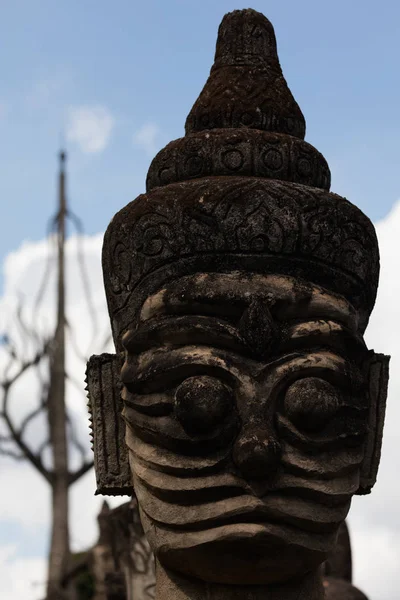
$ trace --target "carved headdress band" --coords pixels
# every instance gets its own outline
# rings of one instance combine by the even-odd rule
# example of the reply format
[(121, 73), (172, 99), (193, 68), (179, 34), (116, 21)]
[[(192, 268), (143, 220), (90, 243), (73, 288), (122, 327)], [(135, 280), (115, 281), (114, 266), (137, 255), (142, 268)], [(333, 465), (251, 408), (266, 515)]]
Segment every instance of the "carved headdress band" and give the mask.
[(128, 205), (115, 216), (106, 232), (103, 255), (106, 292), (117, 346), (121, 335), (133, 320), (145, 298), (170, 278), (204, 270), (218, 272), (235, 269), (265, 273), (280, 273), (307, 279), (345, 296), (360, 312), (360, 330), (364, 330), (375, 300), (379, 269), (379, 253), (374, 228), (367, 217), (347, 200), (330, 192), (330, 172), (324, 157), (304, 140), (305, 124), (304, 118), (283, 77), (277, 53), (274, 30), (267, 18), (252, 9), (227, 14), (220, 25), (214, 65), (205, 86), (187, 118), (185, 137), (172, 142), (154, 158), (147, 176), (147, 192)]

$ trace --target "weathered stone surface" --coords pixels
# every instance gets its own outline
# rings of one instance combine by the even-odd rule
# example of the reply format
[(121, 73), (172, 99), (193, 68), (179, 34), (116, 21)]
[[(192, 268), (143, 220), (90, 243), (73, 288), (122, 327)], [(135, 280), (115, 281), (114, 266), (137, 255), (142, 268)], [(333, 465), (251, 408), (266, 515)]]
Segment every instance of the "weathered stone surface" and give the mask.
[(122, 505), (111, 511), (107, 518), (108, 536), (107, 544), (111, 550), (114, 561), (114, 580), (118, 582), (118, 574), (121, 574), (125, 596), (114, 596), (119, 599), (126, 596), (126, 600), (153, 600), (155, 591), (154, 559), (140, 521), (136, 498), (132, 498), (130, 502)]
[(284, 79), (278, 58), (275, 34), (271, 23), (256, 11), (250, 9), (245, 11), (233, 11), (225, 16), (220, 26), (214, 64), (206, 84), (188, 116), (185, 128), (187, 135), (194, 132), (219, 128), (250, 128), (287, 134), (303, 139), (305, 134), (305, 120)]
[[(388, 358), (367, 349), (363, 336), (375, 300), (379, 273), (379, 254), (374, 228), (368, 218), (346, 199), (329, 192), (330, 174), (323, 155), (304, 142), (305, 119), (289, 90), (280, 69), (271, 22), (251, 9), (227, 14), (220, 27), (215, 60), (210, 77), (188, 117), (185, 138), (172, 143), (157, 155), (148, 171), (147, 192), (121, 210), (113, 219), (105, 235), (103, 254), (104, 281), (116, 350), (125, 359), (120, 374), (127, 451), (133, 486), (139, 502), (143, 526), (157, 561), (157, 597), (178, 599), (243, 597), (264, 600), (321, 600), (324, 595), (320, 566), (330, 555), (354, 494), (369, 492), (376, 480), (385, 410)], [(91, 400), (94, 412), (104, 415), (106, 425), (94, 418), (94, 439), (117, 418), (114, 410), (101, 408), (113, 396), (110, 377)]]
[(137, 501), (134, 496), (130, 501), (111, 510), (105, 501), (98, 516), (99, 530), (99, 537), (97, 542), (91, 549), (84, 553), (80, 553), (72, 562), (71, 568), (64, 582), (64, 586), (68, 591), (68, 598), (79, 600), (90, 597), (94, 600), (153, 600), (155, 592), (155, 582), (154, 559), (140, 521), (138, 510)]
[(181, 181), (212, 176), (245, 176), (264, 177), (312, 186), (329, 191), (331, 178), (328, 164), (322, 155), (308, 143), (295, 137), (252, 129), (231, 130), (218, 129), (190, 135), (172, 142), (157, 154), (150, 166), (147, 178), (147, 192), (159, 186)]
[(337, 542), (333, 550), (329, 556), (323, 567), (324, 575), (324, 587), (326, 600), (368, 600), (366, 596), (352, 584), (352, 561), (350, 539), (346, 523), (343, 523), (339, 530)]
[(119, 375), (122, 362), (119, 356), (109, 354), (104, 354), (100, 356), (92, 356), (87, 364), (86, 382), (89, 402), (88, 406), (90, 415), (91, 431), (97, 487), (96, 494), (115, 495), (131, 494), (132, 490), (128, 457), (124, 449), (125, 427), (122, 417), (122, 405)]
[(351, 584), (345, 581), (338, 579), (327, 577), (324, 582), (324, 586), (325, 596), (326, 600), (368, 600), (365, 594)]

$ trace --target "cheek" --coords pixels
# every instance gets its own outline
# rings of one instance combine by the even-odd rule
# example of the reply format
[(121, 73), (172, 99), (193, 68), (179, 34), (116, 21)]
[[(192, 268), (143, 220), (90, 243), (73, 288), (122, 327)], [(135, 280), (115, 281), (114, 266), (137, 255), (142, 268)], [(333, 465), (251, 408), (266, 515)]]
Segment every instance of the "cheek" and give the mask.
[(189, 433), (203, 433), (212, 430), (222, 422), (233, 408), (233, 393), (231, 389), (219, 380), (215, 378), (207, 376), (195, 376), (187, 379), (179, 385), (175, 392), (175, 415), (185, 430)]
[(294, 425), (300, 429), (311, 432), (320, 430), (325, 427), (330, 420), (334, 417), (341, 403), (341, 393), (327, 381), (316, 377), (307, 377), (299, 380), (295, 382), (287, 389), (284, 401), (285, 412)]

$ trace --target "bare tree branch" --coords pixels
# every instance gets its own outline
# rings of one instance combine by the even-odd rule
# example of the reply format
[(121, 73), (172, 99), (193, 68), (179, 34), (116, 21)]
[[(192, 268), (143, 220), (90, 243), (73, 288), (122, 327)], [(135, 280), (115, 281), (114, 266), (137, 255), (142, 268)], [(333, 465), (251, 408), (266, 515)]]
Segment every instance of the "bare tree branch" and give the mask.
[(23, 436), (27, 427), (31, 421), (43, 411), (43, 406), (41, 405), (33, 411), (26, 416), (23, 420), (18, 430), (18, 434), (21, 438)]
[[(47, 344), (44, 347), (39, 350), (31, 360), (24, 362), (13, 376), (7, 380), (2, 382), (1, 385), (3, 387), (2, 410), (1, 414), (12, 439), (21, 452), (48, 482), (52, 483), (52, 473), (45, 468), (42, 462), (41, 457), (32, 450), (23, 439), (22, 434), (28, 422), (33, 418), (35, 411), (24, 420), (20, 429), (15, 425), (9, 412), (9, 395), (13, 385), (29, 368), (38, 364), (41, 359), (47, 354)], [(11, 451), (7, 451), (7, 455), (13, 455), (19, 459), (19, 455)], [(4, 448), (0, 451), (4, 454)]]
[(37, 451), (37, 454), (40, 458), (43, 463), (43, 459), (42, 455), (44, 451), (47, 447), (50, 447), (51, 443), (50, 438), (47, 438), (46, 440), (42, 442)]
[(82, 242), (84, 231), (82, 222), (77, 215), (70, 210), (68, 210), (67, 215), (75, 225), (78, 234), (77, 237), (77, 257), (83, 285), (85, 298), (87, 303), (88, 310), (92, 323), (92, 338), (90, 341), (89, 348), (93, 347), (93, 344), (96, 336), (97, 328), (97, 315), (95, 310), (90, 287), (89, 279), (86, 266)]
[(83, 464), (79, 469), (74, 472), (70, 473), (69, 480), (69, 484), (71, 485), (74, 483), (93, 467), (93, 461), (91, 461)]
[[(55, 258), (53, 253), (50, 250), (47, 254), (46, 263), (42, 278), (36, 298), (34, 304), (34, 309), (36, 313), (43, 299), (46, 288), (50, 278), (50, 272), (52, 264)], [(50, 248), (52, 242), (52, 238), (51, 234), (54, 233), (56, 224), (56, 219), (54, 218), (49, 221), (48, 227), (48, 243)]]
[(5, 408), (3, 412), (3, 417), (13, 439), (13, 440), (20, 450), (41, 475), (51, 484), (53, 479), (52, 473), (45, 468), (42, 462), (41, 457), (34, 453), (24, 441), (21, 436), (20, 436), (7, 412), (7, 404), (9, 391), (9, 387), (5, 390), (3, 399)]
[(10, 341), (7, 336), (7, 341), (4, 345), (4, 350), (7, 352), (9, 359), (6, 365), (5, 366), (3, 373), (3, 377), (2, 377), (4, 381), (8, 379), (9, 373), (12, 367), (18, 360), (16, 351), (14, 347)]
[(77, 449), (81, 456), (82, 460), (85, 464), (85, 460), (87, 453), (85, 446), (79, 441), (76, 435), (76, 433), (73, 426), (72, 420), (70, 415), (67, 415), (67, 421), (69, 432), (69, 438), (71, 442), (72, 445)]
[[(73, 352), (84, 363), (87, 359), (86, 352), (79, 349), (76, 336), (66, 317), (66, 281), (65, 277), (66, 253), (66, 219), (77, 229), (77, 264), (88, 311), (89, 324), (90, 350), (100, 341), (104, 333), (98, 326), (98, 320), (83, 248), (83, 228), (80, 219), (69, 209), (66, 195), (65, 152), (60, 154), (58, 207), (56, 214), (49, 222), (47, 254), (33, 302), (21, 295), (13, 315), (16, 320), (0, 342), (4, 351), (2, 373), (0, 377), (0, 422), (1, 426), (0, 453), (18, 460), (27, 459), (52, 487), (53, 512), (49, 567), (48, 592), (58, 589), (69, 553), (68, 524), (68, 488), (93, 467), (93, 461), (88, 459), (86, 445), (80, 441), (73, 417), (67, 415), (65, 399), (65, 380), (69, 380), (84, 396), (84, 386), (65, 371), (66, 352), (65, 335), (67, 330)], [(35, 379), (30, 391), (33, 405), (27, 414), (14, 418), (14, 402), (18, 402), (13, 387), (30, 368), (34, 372)], [(42, 414), (48, 415), (48, 430), (40, 444), (31, 444), (27, 438), (28, 429), (34, 420)], [(55, 321), (51, 316), (47, 324), (47, 313), (40, 309), (55, 273), (56, 301)], [(68, 450), (71, 446), (78, 451), (80, 465), (71, 470), (68, 465)], [(51, 452), (52, 462), (48, 459), (47, 448)], [(103, 347), (109, 342), (109, 334)]]
[(11, 387), (22, 375), (26, 371), (31, 367), (37, 365), (42, 358), (48, 353), (49, 344), (45, 342), (45, 345), (36, 353), (32, 359), (22, 362), (19, 370), (10, 379), (6, 379), (0, 384), (3, 388), (5, 390)]
[(39, 340), (39, 336), (32, 330), (27, 326), (22, 315), (22, 304), (19, 300), (16, 312), (16, 322), (20, 329), (22, 334), (22, 337), (28, 340), (28, 339), (34, 341), (35, 344), (37, 344)]
[(81, 352), (77, 344), (73, 329), (70, 324), (68, 320), (66, 320), (66, 328), (69, 335), (69, 340), (74, 351), (76, 355), (82, 362), (86, 362), (86, 356), (82, 353)]
[[(85, 395), (84, 389), (82, 383), (83, 382), (80, 382), (74, 377), (69, 373), (65, 370), (65, 377), (75, 388), (78, 392), (80, 392), (84, 397)], [(85, 364), (87, 361), (87, 359), (85, 359)]]
[(18, 454), (16, 451), (8, 449), (2, 448), (0, 446), (0, 455), (10, 457), (18, 461), (25, 460), (25, 455), (22, 453)]

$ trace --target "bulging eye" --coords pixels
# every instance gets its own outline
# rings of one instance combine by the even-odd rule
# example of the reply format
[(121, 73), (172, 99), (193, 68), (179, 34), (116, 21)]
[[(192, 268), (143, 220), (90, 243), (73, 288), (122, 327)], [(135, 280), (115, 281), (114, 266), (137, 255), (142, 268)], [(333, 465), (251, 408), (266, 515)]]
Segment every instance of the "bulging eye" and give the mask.
[(233, 398), (233, 390), (218, 379), (205, 375), (203, 376), (196, 376), (185, 379), (177, 388), (175, 392), (175, 412), (176, 416), (184, 428), (189, 433), (203, 433), (213, 429), (224, 419), (232, 408)]
[(340, 391), (324, 379), (313, 377), (308, 377), (296, 381), (288, 387), (284, 401), (285, 412), (295, 426), (306, 431), (316, 431), (323, 428), (335, 414), (341, 403), (341, 396)]

